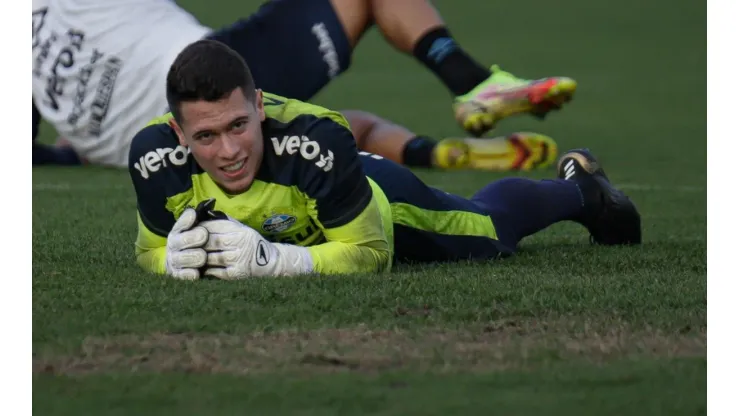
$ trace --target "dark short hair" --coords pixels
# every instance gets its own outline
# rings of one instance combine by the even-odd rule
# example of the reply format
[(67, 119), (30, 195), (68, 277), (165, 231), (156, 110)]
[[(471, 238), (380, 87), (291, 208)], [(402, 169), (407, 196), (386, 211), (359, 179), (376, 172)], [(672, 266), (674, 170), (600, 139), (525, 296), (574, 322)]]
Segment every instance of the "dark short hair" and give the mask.
[(237, 88), (241, 88), (248, 101), (253, 102), (256, 98), (255, 83), (250, 70), (243, 58), (236, 52), (223, 43), (212, 40), (199, 40), (189, 45), (180, 52), (168, 71), (166, 86), (166, 96), (169, 107), (176, 121), (182, 122), (180, 107), (182, 102), (203, 100), (213, 102), (225, 98)]

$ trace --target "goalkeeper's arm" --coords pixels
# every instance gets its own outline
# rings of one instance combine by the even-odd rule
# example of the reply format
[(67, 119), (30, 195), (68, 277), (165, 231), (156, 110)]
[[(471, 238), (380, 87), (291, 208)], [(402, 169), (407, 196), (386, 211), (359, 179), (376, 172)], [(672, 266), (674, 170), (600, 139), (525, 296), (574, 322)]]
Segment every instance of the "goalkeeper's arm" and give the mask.
[(391, 265), (392, 237), (385, 233), (379, 202), (374, 197), (359, 215), (348, 223), (340, 227), (323, 230), (328, 242), (307, 248), (313, 263), (313, 271), (322, 274), (336, 274), (360, 272), (379, 272), (389, 270)]
[(138, 223), (137, 237), (135, 243), (135, 253), (137, 264), (144, 269), (150, 272), (158, 274), (165, 274), (166, 270), (167, 238), (158, 235), (148, 229), (146, 225), (142, 222), (141, 215), (137, 213), (137, 225)]
[(388, 202), (381, 189), (367, 178), (356, 147), (356, 142), (345, 119), (336, 113), (332, 119), (326, 118), (318, 120), (307, 128), (306, 136), (317, 142), (322, 154), (327, 155), (328, 163), (317, 163), (299, 158), (295, 158), (300, 174), (299, 188), (316, 201), (312, 215), (321, 227), (327, 242), (308, 248), (315, 272), (322, 273), (378, 272), (390, 268), (392, 254), (392, 227)]
[(204, 245), (208, 235), (204, 229), (197, 229), (192, 213), (185, 215), (187, 210), (185, 206), (186, 198), (182, 198), (174, 211), (182, 212), (177, 219), (167, 207), (172, 196), (185, 194), (191, 191), (190, 173), (187, 165), (170, 165), (165, 169), (154, 171), (142, 171), (143, 160), (158, 149), (172, 146), (171, 132), (163, 125), (150, 125), (138, 132), (133, 138), (129, 153), (129, 171), (136, 197), (137, 207), (136, 219), (137, 223), (137, 234), (135, 242), (135, 254), (137, 263), (147, 271), (159, 274), (169, 274), (178, 278), (193, 278), (193, 270), (205, 264), (205, 250), (194, 254), (193, 249), (198, 245)]

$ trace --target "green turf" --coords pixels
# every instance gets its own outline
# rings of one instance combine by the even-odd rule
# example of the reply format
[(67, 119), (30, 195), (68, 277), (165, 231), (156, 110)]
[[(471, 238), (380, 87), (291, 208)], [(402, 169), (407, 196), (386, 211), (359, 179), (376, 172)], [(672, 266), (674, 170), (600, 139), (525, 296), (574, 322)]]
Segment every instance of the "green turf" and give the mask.
[[(503, 121), (498, 131), (535, 130), (554, 136), (562, 148), (589, 146), (600, 156), (611, 178), (626, 189), (643, 213), (645, 245), (637, 248), (597, 248), (587, 245), (587, 235), (577, 226), (562, 223), (524, 241), (518, 256), (500, 262), (400, 269), (388, 276), (181, 283), (150, 276), (134, 266), (135, 204), (127, 173), (99, 168), (71, 169), (34, 168), (33, 175), (33, 297), (34, 405), (41, 414), (462, 414), (660, 414), (706, 414), (706, 18), (704, 4), (685, 0), (594, 2), (584, 0), (495, 2), (457, 0), (436, 2), (457, 37), (478, 58), (526, 77), (563, 74), (579, 80), (578, 97), (564, 110), (541, 122), (526, 118)], [(315, 102), (337, 108), (358, 108), (376, 112), (421, 132), (439, 136), (460, 134), (450, 114), (449, 95), (436, 80), (412, 59), (396, 54), (373, 30), (358, 48), (351, 70), (319, 95)], [(256, 9), (257, 1), (217, 1), (217, 5), (190, 0), (181, 2), (209, 24), (217, 26)], [(467, 196), (502, 174), (418, 172), (429, 184)], [(46, 125), (43, 132), (47, 141), (54, 135)], [(548, 177), (551, 171), (527, 176)]]
[(562, 408), (573, 414), (624, 415), (667, 414), (705, 415), (705, 362), (688, 360), (672, 362), (655, 361), (620, 363), (601, 368), (571, 366), (549, 368), (523, 373), (456, 374), (431, 377), (421, 374), (390, 374), (363, 376), (347, 373), (324, 376), (286, 378), (271, 376), (259, 378), (216, 377), (200, 375), (166, 375), (155, 377), (128, 375), (122, 377), (98, 376), (74, 380), (45, 378), (35, 386), (44, 392), (42, 397), (34, 397), (36, 409), (40, 414), (66, 413), (70, 414), (153, 415), (201, 414), (206, 415), (249, 414), (302, 415), (342, 415), (349, 414), (406, 416), (411, 414), (447, 416), (453, 414), (483, 414), (532, 415), (555, 414)]

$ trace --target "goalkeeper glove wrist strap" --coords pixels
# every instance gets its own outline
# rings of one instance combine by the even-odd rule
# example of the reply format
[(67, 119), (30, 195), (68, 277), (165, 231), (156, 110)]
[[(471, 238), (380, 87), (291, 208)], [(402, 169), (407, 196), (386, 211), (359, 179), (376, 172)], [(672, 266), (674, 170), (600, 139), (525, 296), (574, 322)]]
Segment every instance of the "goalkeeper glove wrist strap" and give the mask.
[(272, 243), (278, 254), (274, 260), (275, 264), (273, 268), (273, 274), (278, 275), (291, 276), (303, 274), (311, 274), (314, 270), (313, 259), (307, 248), (299, 246), (279, 243)]

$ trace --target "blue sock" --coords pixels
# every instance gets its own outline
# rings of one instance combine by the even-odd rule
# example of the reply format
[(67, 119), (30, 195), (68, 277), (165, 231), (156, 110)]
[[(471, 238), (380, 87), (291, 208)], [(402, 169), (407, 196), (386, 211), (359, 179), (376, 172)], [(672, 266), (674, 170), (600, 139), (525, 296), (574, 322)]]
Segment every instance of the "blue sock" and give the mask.
[(493, 219), (500, 240), (505, 244), (513, 249), (525, 237), (533, 234), (561, 221), (570, 220), (578, 221), (583, 213), (584, 205), (584, 198), (580, 188), (575, 182), (562, 180), (541, 180), (537, 181), (523, 178), (507, 178), (489, 184), (473, 196), (472, 200), (489, 211)]

